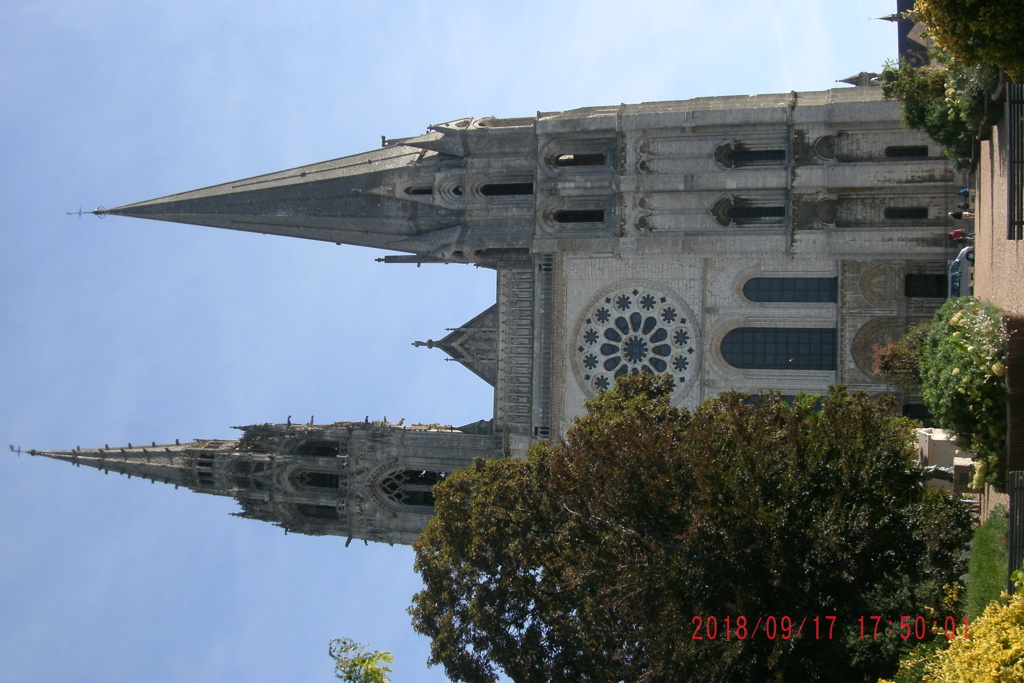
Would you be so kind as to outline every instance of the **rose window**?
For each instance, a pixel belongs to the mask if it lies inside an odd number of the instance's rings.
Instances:
[[[674,401],[689,392],[698,363],[699,354],[698,331],[691,312],[680,299],[651,285],[637,283],[600,296],[583,312],[576,335],[577,343],[574,370],[589,395],[612,388],[616,377],[644,372],[652,374],[669,373],[675,382]]]

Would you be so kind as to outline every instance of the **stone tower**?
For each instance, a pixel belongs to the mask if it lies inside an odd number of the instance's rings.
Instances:
[[[534,441],[558,437],[583,410],[584,401],[629,372],[669,373],[675,381],[674,403],[691,407],[723,391],[821,392],[835,382],[873,393],[893,391],[871,372],[870,347],[929,317],[945,296],[948,212],[957,198],[952,169],[938,146],[925,135],[902,128],[898,103],[882,101],[879,88],[868,85],[820,92],[713,98],[579,109],[524,118],[468,118],[429,127],[426,135],[385,141],[379,150],[98,212],[387,249],[386,263],[465,263],[496,270],[496,304],[440,340],[416,343],[442,349],[495,388],[492,418],[462,429],[357,423],[317,427],[267,425],[245,428],[242,439],[139,449],[44,454],[238,498],[245,516],[274,521],[291,530],[401,543],[413,539],[430,515],[429,484],[478,457],[521,456]]]

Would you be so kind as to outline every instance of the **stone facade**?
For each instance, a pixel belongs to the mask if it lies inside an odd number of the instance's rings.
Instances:
[[[461,263],[493,268],[497,279],[495,305],[438,342],[417,342],[441,348],[495,387],[493,412],[473,428],[452,431],[343,423],[326,429],[354,450],[338,455],[336,500],[307,521],[294,505],[287,510],[229,488],[192,488],[238,496],[246,515],[273,520],[292,530],[409,543],[429,516],[429,504],[410,505],[381,488],[448,472],[479,457],[521,456],[533,441],[558,437],[584,409],[584,401],[629,372],[670,373],[677,384],[672,401],[690,408],[722,391],[821,392],[836,382],[876,394],[892,390],[871,372],[871,347],[929,317],[943,299],[945,265],[950,253],[946,216],[956,199],[953,171],[937,145],[924,135],[901,127],[898,103],[882,101],[878,87],[861,86],[821,92],[714,98],[589,108],[516,119],[463,119],[431,127],[423,136],[386,141],[380,150],[113,209],[105,213],[284,235],[391,250],[386,263]],[[238,459],[252,432],[225,447]],[[296,479],[280,469],[280,486]],[[283,426],[261,428],[284,438]]]

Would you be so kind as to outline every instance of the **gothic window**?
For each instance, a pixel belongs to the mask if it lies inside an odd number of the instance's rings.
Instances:
[[[493,183],[483,185],[480,189],[480,193],[484,196],[513,196],[532,195],[534,190],[532,182],[509,182],[507,183]]]
[[[215,457],[213,453],[205,452],[201,452],[197,454],[196,465],[196,475],[199,486],[213,487],[215,483],[214,480],[213,469]]]
[[[837,302],[837,278],[771,277],[757,277],[747,280],[743,287],[744,296],[752,302]]]
[[[433,486],[446,478],[447,473],[427,470],[405,470],[393,472],[383,479],[380,485],[381,492],[393,502],[407,506],[420,507],[432,507],[434,503],[434,498],[431,492]]]
[[[836,370],[837,336],[835,328],[793,328],[741,327],[730,331],[721,342],[721,351],[725,360],[734,367],[742,369],[830,370]]]
[[[339,443],[335,440],[329,440],[307,439],[298,445],[295,450],[295,455],[315,457],[336,457],[339,453]]]
[[[911,298],[945,298],[947,295],[947,276],[943,274],[905,274],[905,296]]]
[[[261,472],[268,468],[268,463],[263,461],[251,461],[247,459],[243,459],[234,463],[232,467],[232,474],[235,485],[244,489],[252,489],[265,490],[267,487],[266,483],[259,478],[252,476]]]
[[[606,162],[606,155],[602,153],[570,153],[568,154],[561,154],[555,157],[554,164],[557,167],[603,166]]]
[[[750,221],[785,217],[785,207],[779,206],[733,206],[727,210],[726,215],[735,222],[740,223],[746,221]]]
[[[335,490],[339,489],[340,481],[340,476],[336,473],[331,473],[311,471],[302,471],[296,479],[296,483],[301,487],[306,488],[317,488]]]
[[[731,168],[758,165],[780,165],[786,162],[786,149],[750,149],[741,144],[727,143],[718,147],[714,154],[716,161],[724,166]]]
[[[335,520],[338,519],[337,509],[333,506],[306,504],[299,504],[295,506],[299,513],[307,517],[319,519]]]
[[[929,215],[928,207],[889,207],[884,210],[884,218],[891,220],[900,220],[927,219]]]
[[[884,153],[885,157],[890,158],[903,158],[901,159],[915,158],[919,159],[928,157],[928,147],[924,145],[918,146],[890,146],[885,148]]]
[[[716,221],[724,227],[733,226],[754,226],[782,222],[786,217],[786,207],[782,205],[772,205],[756,204],[746,199],[735,197],[724,197],[715,203],[711,210]]]
[[[564,224],[571,223],[599,223],[604,221],[604,210],[598,209],[563,209],[555,212],[553,216],[555,222]]]

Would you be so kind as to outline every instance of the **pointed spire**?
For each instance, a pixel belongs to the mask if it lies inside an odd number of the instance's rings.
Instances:
[[[44,451],[34,450],[25,451],[30,455],[40,456],[101,470],[107,473],[111,472],[175,485],[196,488],[197,482],[194,478],[191,453],[195,448],[202,447],[197,443],[182,445],[152,445],[144,447],[133,446],[84,450],[77,448],[73,450]]]
[[[394,245],[406,239],[415,240],[442,227],[438,211],[429,204],[402,201],[383,189],[424,177],[434,179],[431,167],[439,163],[437,154],[406,145],[390,145],[382,149],[109,209],[97,209],[94,213],[101,216],[115,215],[183,223],[379,248],[409,249]],[[444,222],[451,225],[450,211],[444,216]]]

